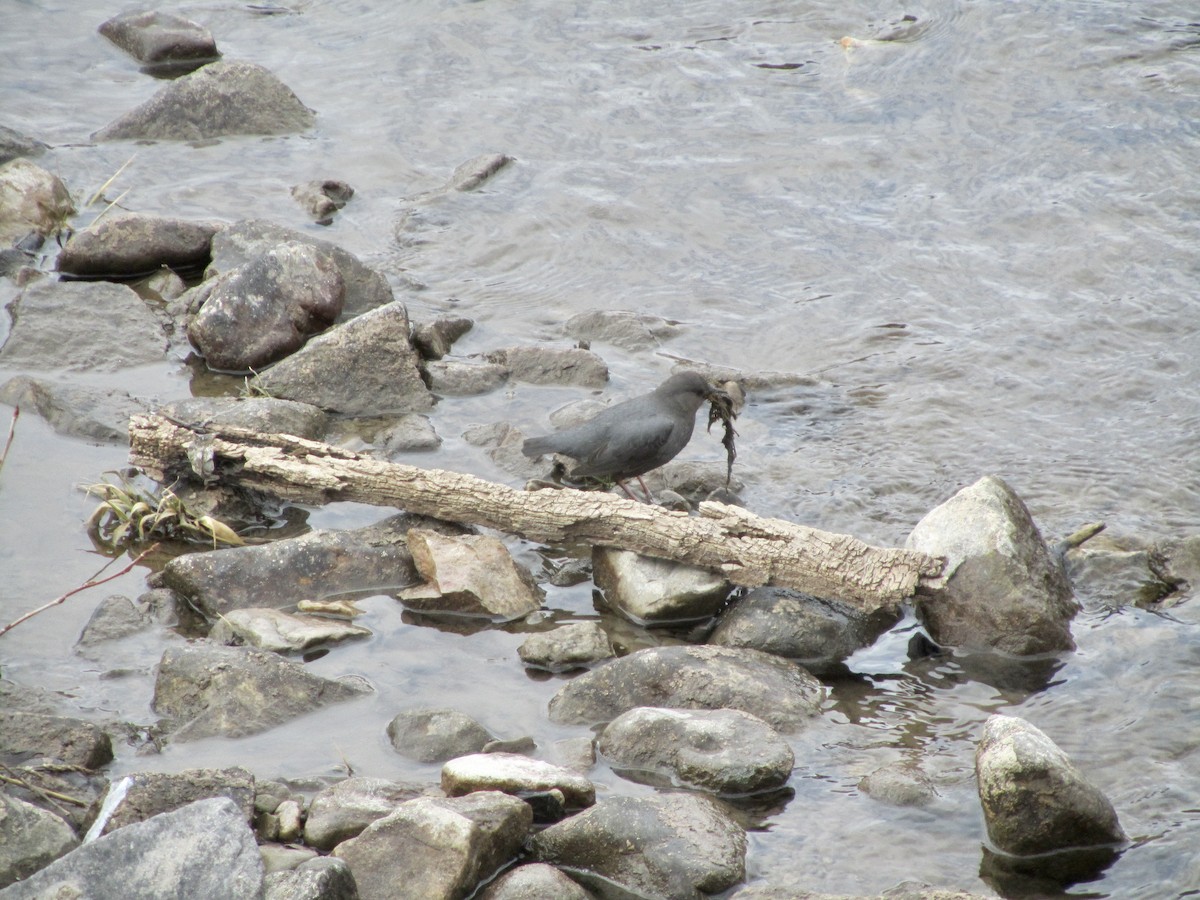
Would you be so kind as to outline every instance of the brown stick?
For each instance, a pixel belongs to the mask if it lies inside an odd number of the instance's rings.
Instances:
[[[384,462],[358,453],[288,435],[266,434],[229,426],[190,427],[160,416],[134,416],[130,422],[131,462],[159,481],[170,481],[198,466],[226,484],[251,488],[294,502],[318,504],[333,501],[364,502],[496,529],[546,543],[579,542],[626,549],[641,554],[716,569],[737,586],[778,585],[850,602],[868,611],[900,602],[942,572],[943,560],[910,550],[874,548],[850,536],[833,534],[774,519],[760,518],[740,508],[712,502],[702,503],[697,517],[601,493],[571,490],[523,491],[459,473]]]

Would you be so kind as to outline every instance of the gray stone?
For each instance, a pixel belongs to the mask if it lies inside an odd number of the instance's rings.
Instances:
[[[77,646],[88,646],[122,638],[143,631],[153,623],[154,619],[147,610],[127,597],[119,595],[111,595],[100,602],[92,613],[77,642]]]
[[[471,396],[490,392],[503,384],[507,381],[510,371],[506,366],[493,363],[475,363],[458,360],[441,360],[426,363],[424,367],[429,379],[430,389],[437,394],[447,396]]]
[[[285,433],[312,440],[323,440],[328,430],[329,418],[324,411],[312,405],[289,400],[258,397],[193,397],[165,404],[161,409],[162,413],[180,421],[197,424],[203,427],[214,425],[232,425],[263,433]]]
[[[720,609],[732,588],[727,580],[710,569],[644,556],[626,550],[594,546],[592,552],[593,578],[609,606],[637,624],[656,624],[691,621],[709,618]]]
[[[222,769],[193,769],[175,773],[144,772],[132,774],[111,785],[106,806],[112,805],[107,818],[99,827],[98,834],[107,834],[130,824],[147,820],[157,815],[179,809],[197,801],[223,797],[236,805],[244,821],[249,822],[252,816],[255,792],[255,777],[245,768],[230,767]]]
[[[299,652],[313,647],[371,635],[370,629],[330,618],[307,615],[293,615],[278,610],[261,608],[244,608],[226,612],[215,625],[209,636],[214,642],[224,644],[243,644],[278,653]]]
[[[518,648],[518,655],[525,665],[557,672],[565,671],[609,659],[615,655],[610,639],[598,622],[579,622],[560,626],[550,631],[530,635]]]
[[[175,740],[192,740],[215,735],[234,737],[262,732],[326,705],[359,697],[369,690],[360,683],[334,681],[309,674],[302,665],[284,659],[275,654],[247,647],[226,647],[198,644],[180,649],[168,649],[162,656],[155,685],[153,708],[173,730]]]
[[[31,875],[78,846],[79,840],[73,828],[60,817],[20,799],[0,792],[0,889]]]
[[[210,258],[212,237],[222,227],[216,223],[127,213],[106,216],[74,234],[57,256],[56,266],[58,271],[77,276],[97,278],[129,278],[155,272],[165,266],[174,269],[200,271]]]
[[[507,368],[514,379],[536,384],[571,385],[590,387],[602,387],[608,382],[608,369],[606,364],[597,354],[578,348],[560,349],[537,346],[523,346],[497,350],[486,354],[487,361]]]
[[[377,441],[387,454],[435,450],[443,442],[436,432],[432,423],[428,417],[417,413],[407,413],[402,415],[378,437]]]
[[[899,612],[884,610],[868,615],[853,607],[835,600],[828,600],[788,588],[760,587],[752,590],[723,611],[707,642],[713,645],[732,647],[749,647],[795,660],[811,672],[823,674],[835,671],[838,665],[855,651],[872,643],[898,621]]]
[[[171,13],[155,10],[123,13],[108,20],[99,26],[98,32],[143,64],[153,67],[168,64],[190,63],[194,66],[217,58],[219,54],[211,32],[198,23]]]
[[[745,832],[716,802],[699,794],[667,794],[648,798],[612,797],[535,835],[529,844],[533,859],[569,869],[587,887],[589,873],[630,891],[635,896],[668,897],[674,900],[694,900],[724,891],[744,879],[747,842]],[[595,884],[600,893],[604,883]]]
[[[173,559],[161,572],[161,583],[186,599],[212,621],[233,609],[289,606],[301,599],[315,599],[367,590],[389,589],[420,581],[407,544],[407,532],[413,526],[438,527],[434,520],[401,514],[364,528],[347,530],[320,530],[298,537],[260,545],[189,554]]]
[[[379,416],[426,410],[432,407],[433,399],[417,368],[417,355],[410,345],[408,318],[403,304],[394,302],[363,314],[312,339],[301,349],[252,379],[250,384],[270,396],[299,400],[349,416]]]
[[[314,115],[287,86],[266,69],[254,63],[221,61],[209,64],[166,85],[150,99],[95,133],[93,140],[164,140],[197,141],[229,135],[265,135],[303,132],[313,125]]]
[[[519,866],[505,873],[487,886],[479,896],[479,900],[591,900],[595,896],[570,879],[567,875],[554,867],[543,863],[533,863]]]
[[[237,222],[215,235],[212,242],[212,262],[205,273],[205,278],[210,279],[241,265],[284,242],[298,242],[312,246],[332,256],[342,276],[345,289],[345,302],[343,317],[354,316],[392,302],[394,297],[390,286],[382,274],[366,266],[355,256],[336,244],[263,220],[252,219]]]
[[[874,799],[891,805],[919,807],[927,806],[937,798],[937,792],[928,776],[913,764],[901,763],[881,767],[863,777],[858,784],[858,789]]]
[[[594,310],[572,316],[564,325],[566,335],[579,340],[604,342],[631,351],[645,350],[657,347],[681,331],[679,322],[665,319],[660,317],[626,310]]]
[[[676,785],[727,795],[741,795],[777,789],[788,781],[794,764],[794,755],[788,743],[768,724],[755,716],[734,709],[688,710],[639,707],[622,714],[609,723],[599,738],[597,748],[623,774],[627,771],[636,780],[664,781]]]
[[[13,159],[20,157],[38,157],[48,149],[47,145],[4,125],[0,125],[0,164],[6,163]]]
[[[91,441],[124,444],[128,442],[128,421],[131,416],[151,412],[148,402],[120,390],[57,383],[24,375],[17,375],[0,386],[0,402],[35,411],[59,434]]]
[[[110,736],[96,725],[74,718],[55,716],[32,712],[5,709],[0,711],[0,754],[25,758],[42,758],[94,770],[108,764],[114,758]]]
[[[449,796],[460,796],[477,791],[497,790],[512,794],[557,790],[561,792],[569,809],[589,806],[595,802],[595,787],[589,779],[556,765],[515,753],[478,753],[451,759],[443,765],[441,773],[441,789]]]
[[[578,676],[561,688],[549,702],[550,720],[565,724],[588,724],[610,721],[625,711],[641,706],[695,709],[739,709],[762,719],[781,732],[795,731],[820,710],[825,688],[808,673],[789,661],[754,650],[695,646],[671,646],[642,649]]]
[[[944,576],[917,599],[918,612],[933,639],[939,645],[978,650],[994,650],[1020,656],[1074,649],[1069,623],[1079,608],[1060,563],[1052,556],[1023,502],[1002,479],[988,475],[927,514],[910,534],[905,547],[948,559]]]
[[[442,191],[470,191],[479,187],[505,166],[512,161],[511,157],[498,153],[486,153],[471,159],[459,165],[452,174]]]
[[[346,840],[359,834],[371,823],[392,813],[403,803],[417,798],[426,792],[423,787],[394,782],[379,778],[356,776],[343,780],[317,793],[310,804],[304,835],[306,843],[320,850],[329,850]]]
[[[25,159],[15,158],[0,165],[0,244],[8,245],[32,232],[46,236],[60,231],[75,212],[68,189],[58,177]]]
[[[278,872],[268,875],[265,880],[265,900],[359,900],[357,885],[348,865],[342,860],[330,857],[318,857],[303,863],[291,870]]]
[[[441,762],[483,750],[494,738],[486,728],[470,717],[454,709],[433,708],[407,710],[396,715],[387,726],[387,734],[394,749],[404,757],[426,763]]]
[[[436,900],[455,900],[469,896],[477,886],[514,858],[524,842],[533,817],[528,804],[500,792],[485,791],[458,798],[421,798],[405,803],[389,815],[372,823],[357,837],[339,844],[333,854],[350,864],[363,900],[394,900],[400,885],[405,896]]]
[[[426,583],[401,590],[398,596],[407,607],[424,611],[450,612],[463,615],[484,616],[505,621],[521,618],[541,607],[543,595],[528,571],[514,561],[504,544],[491,535],[447,535],[434,531],[415,528],[409,531],[408,544],[415,566]]]
[[[987,719],[975,756],[976,778],[989,839],[1003,852],[1019,856],[1041,854],[1059,850],[1120,843],[1127,840],[1112,805],[1047,735],[1026,721],[1016,717],[993,715]]]
[[[440,360],[448,353],[453,344],[473,327],[473,320],[463,317],[439,317],[433,321],[417,325],[413,331],[413,344],[425,360]]]
[[[30,765],[12,768],[11,763],[18,755],[3,753],[10,766],[8,773],[12,779],[3,785],[3,792],[13,798],[44,808],[66,821],[78,836],[84,834],[97,815],[103,798],[109,787],[109,780],[100,773],[79,767],[63,765],[42,757],[27,757]],[[76,799],[78,803],[63,803],[52,799],[55,794],[63,794]]]
[[[299,349],[310,336],[322,332],[336,321],[344,305],[345,289],[341,273],[331,255],[306,243],[290,242],[279,244],[240,266],[217,277],[195,301],[201,307],[188,326],[188,337],[213,370],[239,372],[261,368]]]
[[[330,224],[335,213],[346,205],[354,194],[353,188],[345,182],[336,180],[315,180],[292,186],[290,190],[291,195],[297,202],[319,224]]]
[[[271,874],[293,870],[308,860],[320,858],[316,850],[307,847],[287,846],[277,843],[266,842],[259,845],[265,872],[268,878],[267,884],[268,896],[270,896],[271,883],[270,878]]]
[[[89,900],[127,900],[132,897],[203,897],[207,900],[252,900],[263,896],[263,864],[252,832],[233,803],[223,798],[201,801],[121,829],[79,847],[22,882],[6,888],[5,900],[42,900],[49,898],[85,897]]]
[[[110,372],[165,361],[166,340],[158,319],[145,303],[128,287],[107,282],[62,282],[40,279],[26,286],[8,306],[15,320],[9,339],[0,350],[0,364],[17,369],[83,372]]]

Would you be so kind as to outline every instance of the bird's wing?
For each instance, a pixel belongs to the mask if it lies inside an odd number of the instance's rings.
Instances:
[[[676,424],[669,415],[656,415],[652,417],[644,417],[615,425],[607,430],[602,440],[598,441],[590,453],[579,459],[579,464],[573,471],[573,475],[626,477],[643,473],[657,466],[657,455],[668,441]]]

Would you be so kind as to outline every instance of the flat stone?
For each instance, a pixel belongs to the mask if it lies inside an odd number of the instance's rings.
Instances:
[[[96,725],[79,719],[13,710],[0,710],[0,753],[25,758],[41,758],[87,769],[99,769],[113,760],[113,748],[109,735]]]
[[[937,798],[937,792],[928,776],[915,766],[906,763],[880,767],[862,778],[857,785],[859,790],[876,800],[896,806],[925,807]]]
[[[595,788],[591,781],[567,769],[522,755],[511,753],[478,753],[449,760],[441,769],[441,787],[448,796],[461,796],[475,791],[496,790],[511,794],[557,790],[562,792],[568,807],[577,808],[589,806],[595,802]]]
[[[626,310],[594,310],[573,315],[563,326],[566,335],[579,340],[604,342],[632,351],[646,350],[660,346],[681,331],[680,323],[660,317]]]
[[[174,14],[157,10],[122,13],[102,23],[98,28],[98,32],[140,62],[152,67],[164,64],[192,63],[196,65],[219,57],[214,38],[208,29],[193,21]]]
[[[639,555],[630,551],[597,546],[592,549],[593,577],[608,605],[637,624],[694,621],[711,617],[721,608],[732,589],[728,581],[710,569]]]
[[[603,359],[590,351],[577,348],[560,349],[537,346],[521,346],[492,351],[485,356],[489,362],[505,367],[514,379],[536,384],[571,385],[590,387],[602,387],[608,382],[608,368]]]
[[[394,749],[404,757],[426,763],[439,762],[480,751],[495,739],[493,735],[481,724],[458,710],[441,708],[407,710],[396,715],[387,726],[387,734]]]
[[[414,609],[493,617],[505,621],[520,618],[540,608],[544,597],[529,572],[515,562],[502,542],[488,535],[446,535],[438,532],[415,528],[409,531],[408,544],[415,566],[426,584],[402,590],[398,595],[407,607]]]
[[[193,272],[201,271],[211,258],[211,240],[221,226],[217,223],[126,213],[106,216],[74,234],[59,253],[56,262],[58,271],[77,276],[95,278],[131,278],[150,274],[163,267]]]
[[[581,666],[587,666],[613,657],[615,653],[607,633],[598,622],[582,622],[563,625],[550,631],[531,634],[518,648],[518,655],[525,665],[557,672],[565,671]]]
[[[232,425],[263,433],[284,433],[312,440],[325,439],[330,419],[324,411],[313,405],[290,400],[259,397],[193,397],[168,403],[162,406],[161,412],[175,419],[204,426]]]
[[[510,372],[507,366],[495,363],[478,363],[459,360],[440,360],[425,363],[424,368],[429,378],[430,389],[436,394],[446,396],[472,396],[490,392],[507,382]]]
[[[217,622],[209,636],[214,642],[225,644],[239,643],[278,653],[299,652],[316,646],[335,643],[352,638],[371,636],[370,629],[330,618],[307,615],[295,615],[272,609],[256,608],[230,610]]]
[[[128,444],[128,423],[131,416],[150,413],[152,409],[149,403],[124,391],[60,383],[19,374],[0,386],[0,402],[37,412],[58,434],[103,443]]]

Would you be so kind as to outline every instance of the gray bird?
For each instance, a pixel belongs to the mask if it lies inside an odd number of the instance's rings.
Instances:
[[[671,376],[652,392],[629,399],[604,410],[587,422],[549,435],[527,439],[521,448],[525,456],[533,458],[548,453],[556,453],[575,459],[578,463],[569,474],[572,478],[587,477],[615,480],[632,497],[622,480],[636,476],[646,491],[640,476],[670,461],[687,445],[693,433],[697,411],[708,400],[728,396],[697,372],[685,371]]]

